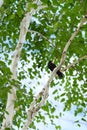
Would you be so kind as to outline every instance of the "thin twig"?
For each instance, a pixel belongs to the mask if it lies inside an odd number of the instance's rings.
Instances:
[[[50,43],[51,43],[48,39],[48,38],[44,36],[44,35],[37,31],[33,30],[27,30],[32,33],[36,33],[44,39]]]
[[[74,66],[80,62],[82,60],[86,59],[87,57],[87,55],[86,55],[82,57],[77,60],[69,65],[63,69],[61,69],[61,72],[65,71],[70,68]]]

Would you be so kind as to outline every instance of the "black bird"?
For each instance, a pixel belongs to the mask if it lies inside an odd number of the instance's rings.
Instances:
[[[53,69],[57,67],[56,66],[53,62],[52,64],[52,61],[49,61],[48,63],[48,67],[51,71],[55,70]],[[63,73],[58,70],[57,72],[56,72],[60,80],[61,79],[62,79],[64,75]]]

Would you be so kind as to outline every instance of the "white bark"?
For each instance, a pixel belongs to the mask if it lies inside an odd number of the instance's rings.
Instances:
[[[2,0],[0,0],[0,7],[3,5],[4,1]]]
[[[30,26],[30,21],[32,17],[33,14],[38,10],[44,8],[45,7],[41,5],[41,6],[39,5],[37,9],[37,10],[36,10],[32,8],[31,11],[26,13],[25,16],[21,22],[20,26],[20,30],[19,41],[14,52],[14,53],[11,66],[11,70],[13,75],[12,74],[12,79],[17,79],[17,71],[18,63],[20,56],[20,55],[22,48],[24,41],[25,43],[26,35],[28,30],[29,24]],[[8,93],[7,103],[6,108],[5,118],[3,120],[2,126],[1,130],[5,130],[5,128],[10,128],[12,127],[12,123],[14,115],[14,102],[16,99],[16,91],[17,89],[14,85],[11,90],[11,93]]]

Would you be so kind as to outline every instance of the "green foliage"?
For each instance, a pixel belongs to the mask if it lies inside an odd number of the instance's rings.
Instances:
[[[10,91],[10,88],[11,88],[11,84],[10,84],[12,81],[11,81],[11,73],[10,70],[3,61],[0,61],[0,90],[1,90],[0,96],[1,100],[6,100],[7,96],[6,95],[7,95],[8,91]],[[5,96],[6,96],[6,97]]]
[[[11,78],[12,74],[10,70],[7,66],[5,62],[1,61],[0,62],[0,125],[2,122],[4,112],[5,114],[5,109],[6,105],[7,97],[8,92],[10,92],[10,90],[13,86],[17,87],[15,86],[19,87],[20,86],[20,82],[18,81],[16,81]]]
[[[27,115],[26,114],[26,109],[28,109],[30,105],[33,100],[33,92],[31,88],[28,92],[27,90],[25,84],[23,87],[18,89],[17,92],[16,96],[17,94],[17,100],[15,102],[15,108],[17,111],[14,117],[13,124],[14,122],[14,126],[15,125],[19,128],[20,128],[22,121],[26,119]]]
[[[30,11],[32,8],[37,9],[38,5],[37,7],[37,4],[36,4],[31,1],[31,2],[28,3],[28,7],[27,11]]]
[[[5,128],[5,130],[10,130],[10,128]]]
[[[22,123],[26,118],[26,110],[30,105],[34,98],[34,91],[37,87],[36,84],[32,85],[31,80],[34,84],[34,80],[36,79],[39,87],[39,81],[42,77],[41,75],[44,70],[48,72],[47,64],[49,60],[53,60],[57,65],[60,61],[60,60],[64,47],[72,34],[75,30],[83,16],[87,13],[87,4],[86,0],[82,1],[78,0],[65,0],[67,1],[59,0],[41,0],[42,4],[47,6],[47,7],[34,14],[30,24],[29,29],[34,31],[32,33],[28,32],[26,37],[26,41],[23,47],[20,59],[21,64],[18,69],[18,81],[11,80],[11,72],[7,65],[11,64],[11,56],[18,42],[19,35],[20,31],[20,23],[26,12],[25,5],[26,7],[26,1],[24,0],[19,1],[15,0],[4,0],[4,4],[0,9],[0,59],[1,57],[0,66],[0,115],[0,124],[3,118],[3,114],[5,110],[7,95],[13,85],[18,87],[17,95],[17,99],[15,103],[15,109],[17,109],[17,113],[15,115],[13,123],[19,128],[21,127]],[[87,74],[87,60],[84,60],[75,66],[66,71],[64,75],[65,75],[64,79],[56,83],[53,80],[51,84],[51,89],[57,86],[63,88],[63,90],[58,88],[53,90],[52,94],[54,98],[55,102],[58,101],[62,102],[64,105],[63,111],[67,111],[71,110],[71,109],[74,104],[75,108],[74,115],[82,114],[87,112]],[[65,62],[65,66],[71,62],[87,53],[87,24],[84,24],[80,31],[73,41],[67,53],[66,61]],[[56,107],[51,104],[48,100],[45,105],[40,109],[46,113],[49,118],[51,122],[55,127],[56,130],[61,129],[60,125],[55,125],[54,118],[59,118],[61,115],[54,115],[55,111],[56,111]],[[45,125],[46,123],[44,114],[43,116],[41,112],[35,117],[35,121],[40,122],[42,121]],[[31,8],[37,8],[37,4],[33,4],[32,0],[29,0],[28,8],[27,11],[30,11]],[[30,126],[31,128],[36,129],[34,122]],[[28,85],[23,81],[27,79]],[[84,115],[82,120],[86,120]],[[58,80],[58,77],[55,78]],[[20,84],[21,81],[21,86]]]

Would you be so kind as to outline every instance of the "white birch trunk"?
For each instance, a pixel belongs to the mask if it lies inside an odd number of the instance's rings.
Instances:
[[[34,3],[38,3],[38,7],[36,10],[32,8],[31,11],[26,13],[25,16],[21,22],[20,26],[20,30],[19,41],[14,52],[14,53],[11,66],[11,71],[13,75],[12,74],[12,79],[15,79],[16,81],[17,77],[17,71],[18,63],[20,56],[20,55],[22,48],[24,41],[25,43],[26,38],[26,34],[27,34],[30,23],[30,21],[32,17],[33,14],[37,11],[45,7],[46,6],[39,5],[41,4],[37,2],[39,1],[37,0],[35,0]],[[16,99],[16,91],[17,89],[14,85],[11,90],[11,93],[8,93],[7,103],[6,105],[6,109],[5,118],[3,120],[2,126],[1,130],[5,130],[5,128],[11,128],[12,126],[13,119],[14,115],[14,103]]]
[[[11,67],[12,75],[13,73],[12,79],[17,79],[17,68],[20,55],[23,44],[25,42],[26,36],[28,30],[29,24],[30,26],[30,22],[32,15],[32,13],[33,15],[35,11],[33,8],[30,13],[26,13],[25,16],[22,21],[20,25],[20,32],[19,41],[15,50],[14,55],[12,61]],[[6,112],[8,113],[5,113],[5,118],[3,120],[2,126],[1,130],[5,130],[5,128],[10,128],[12,127],[12,123],[14,115],[14,102],[16,99],[16,91],[17,89],[14,85],[12,89],[11,88],[11,93],[8,93],[7,103],[6,108]]]

